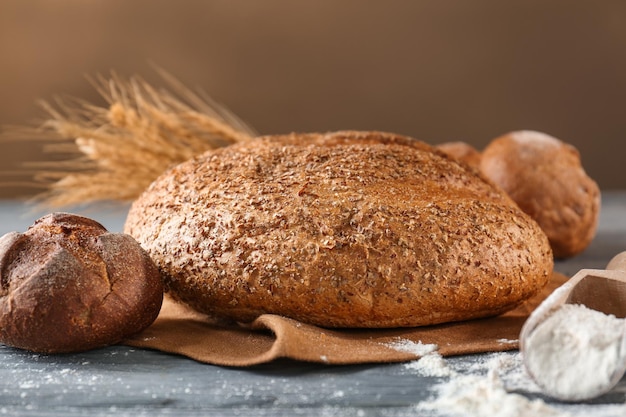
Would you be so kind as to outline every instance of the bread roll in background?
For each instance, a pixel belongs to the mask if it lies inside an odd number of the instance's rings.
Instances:
[[[528,214],[537,222],[548,237],[555,257],[564,258],[573,256],[583,251],[592,241],[596,232],[600,208],[600,190],[595,181],[588,176],[582,166],[579,152],[572,146],[544,133],[533,131],[515,131],[494,139],[483,151],[479,169],[483,174],[500,187]]]
[[[465,163],[475,169],[480,169],[480,165],[481,153],[471,145],[465,142],[459,141],[452,142],[448,142],[436,145],[437,149]]]
[[[495,315],[511,309],[537,293],[552,275],[553,256],[545,234],[503,191],[452,158],[423,143],[403,136],[373,132],[341,132],[326,134],[296,134],[264,137],[206,153],[165,172],[132,204],[124,230],[136,238],[154,259],[172,296],[198,310],[219,317],[245,322],[265,313],[279,314],[312,324],[329,327],[390,327],[426,325]]]

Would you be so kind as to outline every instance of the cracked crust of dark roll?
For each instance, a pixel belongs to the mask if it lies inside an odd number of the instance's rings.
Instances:
[[[204,313],[246,323],[264,313],[278,314],[320,326],[374,328],[420,326],[496,315],[515,307],[538,292],[552,275],[553,257],[545,234],[506,194],[477,173],[422,142],[388,133],[348,131],[324,134],[297,134],[261,137],[253,141],[211,151],[171,169],[154,182],[131,206],[124,230],[136,238],[149,253],[162,272],[166,288],[173,297]]]
[[[87,218],[66,213],[53,213],[38,220],[24,233],[13,232],[0,237],[0,342],[15,347],[43,353],[58,353],[77,352],[113,344],[149,326],[158,315],[163,297],[163,286],[158,270],[148,255],[131,236],[119,233],[110,233],[100,224]]]

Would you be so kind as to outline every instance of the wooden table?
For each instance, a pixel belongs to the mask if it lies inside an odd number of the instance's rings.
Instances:
[[[341,366],[327,366],[283,360],[246,369],[228,368],[201,364],[185,358],[158,352],[118,346],[78,354],[50,356],[29,353],[0,345],[0,415],[24,416],[285,416],[385,416],[446,415],[444,411],[433,410],[428,413],[415,407],[433,396],[436,386],[447,378],[427,377],[411,371],[404,364]],[[556,263],[556,270],[570,276],[582,268],[603,268],[612,256],[626,249],[626,192],[605,192],[598,234],[591,246],[576,258]],[[612,392],[591,404],[579,405],[563,405],[529,392],[517,393],[530,398],[541,398],[559,410],[566,410],[577,415],[626,416],[626,377]],[[28,212],[29,207],[14,201],[0,202],[0,234],[15,230],[23,231],[43,213]],[[126,210],[115,206],[76,212],[101,221],[110,231],[121,231]],[[487,355],[469,355],[447,359],[450,365],[467,369],[469,365],[483,361]]]

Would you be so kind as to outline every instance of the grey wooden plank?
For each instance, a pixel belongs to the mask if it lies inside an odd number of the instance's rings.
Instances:
[[[401,372],[401,364],[389,365],[323,366],[286,360],[246,369],[234,369],[200,364],[185,358],[149,351],[117,346],[73,355],[51,356],[38,355],[7,348],[0,349],[0,374],[2,378],[0,396],[0,413],[11,415],[54,416],[105,415],[166,415],[189,416],[214,415],[225,416],[258,415],[379,415],[379,410],[386,410],[385,415],[396,416],[413,415],[415,402],[426,398],[428,391],[424,389],[425,379],[416,384],[414,375]]]

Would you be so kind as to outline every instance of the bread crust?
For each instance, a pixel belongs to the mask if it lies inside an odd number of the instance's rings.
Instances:
[[[40,219],[24,233],[13,232],[0,237],[0,342],[15,347],[43,353],[62,353],[82,351],[113,344],[148,327],[157,318],[163,298],[163,286],[158,270],[147,254],[131,236],[118,233],[110,233],[100,224],[87,218],[66,213],[53,213]]]
[[[481,154],[478,150],[468,143],[460,141],[456,141],[452,142],[447,142],[436,145],[437,149],[465,163],[474,169],[478,170],[480,166]]]
[[[493,140],[483,151],[480,166],[481,172],[504,190],[520,207],[526,213],[537,222],[548,237],[556,258],[566,258],[574,256],[585,250],[595,237],[600,209],[600,191],[596,182],[588,176],[582,166],[579,152],[576,148],[556,138],[540,132],[530,131],[516,131],[501,136]]]
[[[426,144],[406,137],[386,133],[349,131],[324,134],[297,134],[263,137],[248,142],[209,152],[171,169],[157,180],[132,204],[124,230],[136,238],[154,259],[164,277],[166,288],[173,296],[202,312],[238,321],[247,322],[264,313],[278,314],[325,327],[401,327],[426,325],[496,315],[518,305],[544,287],[553,269],[552,255],[547,239],[536,223],[519,209],[506,195],[480,175]]]

